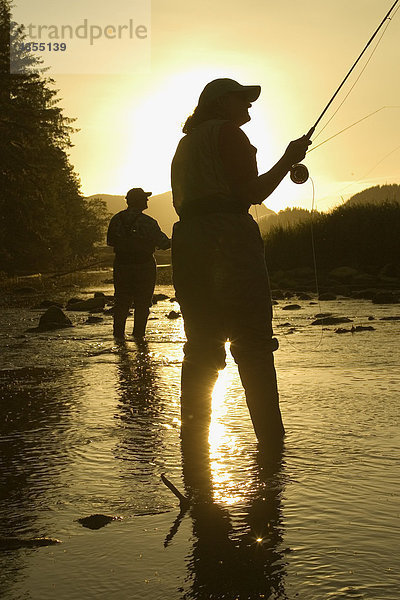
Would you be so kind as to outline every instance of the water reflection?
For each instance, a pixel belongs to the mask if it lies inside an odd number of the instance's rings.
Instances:
[[[145,462],[145,454],[153,455],[153,448],[160,445],[162,439],[159,424],[160,418],[163,408],[163,403],[157,392],[157,378],[155,368],[147,345],[145,342],[133,347],[121,343],[118,350],[119,361],[117,367],[119,401],[117,418],[120,419],[121,430],[120,443],[117,450],[118,458],[125,461],[130,461],[134,459]],[[132,468],[136,467],[132,463]]]
[[[213,421],[209,434],[209,444],[200,444],[200,439],[204,439],[206,431],[196,436],[183,431],[182,440],[183,473],[186,494],[192,501],[190,512],[193,524],[193,550],[188,562],[191,589],[183,597],[188,600],[233,599],[287,598],[284,587],[286,568],[285,552],[282,546],[283,536],[281,501],[284,486],[283,467],[283,448],[278,448],[274,454],[248,453],[245,464],[240,458],[241,463],[245,465],[247,482],[243,488],[223,470],[227,461],[235,460],[235,454],[241,454],[240,441],[233,436],[229,437],[224,426],[224,413],[226,407],[223,401],[225,385],[224,376],[218,382],[213,395]]]
[[[68,373],[60,370],[24,368],[19,370],[2,371],[0,378],[0,392],[2,400],[0,407],[0,430],[1,496],[3,509],[7,511],[7,517],[3,522],[2,535],[12,535],[18,533],[42,534],[34,525],[39,512],[55,505],[57,493],[65,481],[59,476],[67,469],[68,459],[64,436],[70,425],[73,403],[63,391],[72,388]]]
[[[160,487],[159,475],[162,470],[169,470],[177,461],[177,441],[178,434],[176,426],[178,407],[167,397],[160,393],[160,365],[146,343],[139,344],[123,344],[119,345],[117,370],[118,380],[118,410],[115,416],[118,420],[119,440],[114,450],[114,454],[119,460],[120,476],[126,487],[123,493],[126,499],[131,498],[130,503],[141,512],[145,506],[152,512],[157,512],[163,499],[154,494],[155,487]]]
[[[65,444],[65,433],[68,429],[73,409],[73,404],[67,394],[63,394],[63,389],[71,387],[69,372],[53,369],[32,368],[0,370],[0,538],[34,538],[54,534],[56,530],[52,519],[44,519],[44,515],[55,508],[59,491],[65,486],[63,474],[67,468],[68,460]],[[1,567],[3,588],[0,593],[5,595],[23,575],[27,559],[27,555],[15,552],[11,549],[2,552],[3,563]],[[74,385],[79,387],[75,380]]]

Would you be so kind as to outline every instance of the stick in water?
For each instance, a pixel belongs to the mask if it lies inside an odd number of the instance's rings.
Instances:
[[[184,496],[174,485],[171,481],[168,480],[164,473],[161,476],[162,481],[179,500],[180,502],[180,506],[181,510],[187,510],[190,505],[190,503],[189,499]]]

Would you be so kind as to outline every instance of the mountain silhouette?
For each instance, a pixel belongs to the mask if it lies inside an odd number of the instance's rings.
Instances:
[[[149,208],[144,212],[157,220],[162,230],[171,237],[173,225],[178,219],[172,203],[172,191],[152,196],[148,200]],[[121,195],[96,194],[87,197],[88,200],[99,199],[105,202],[108,210],[112,215],[126,208],[126,204],[125,197]],[[257,205],[257,207],[252,206],[249,213],[257,220],[268,215],[275,215],[274,211],[267,208],[263,205]]]
[[[387,202],[395,202],[400,203],[400,184],[386,184],[384,185],[379,185],[368,188],[352,196],[345,204],[346,206],[370,204],[374,204],[378,205]]]

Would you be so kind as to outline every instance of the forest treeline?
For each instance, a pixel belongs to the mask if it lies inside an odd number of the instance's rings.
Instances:
[[[364,191],[329,213],[310,214],[299,222],[286,223],[277,221],[264,237],[266,255],[270,271],[295,269],[314,266],[314,252],[317,266],[320,271],[325,272],[338,267],[345,266],[371,274],[376,273],[391,264],[391,272],[400,276],[400,245],[399,241],[400,221],[400,185],[393,186],[377,186]],[[382,196],[382,188],[391,188],[384,191]]]
[[[73,121],[62,114],[53,80],[47,76],[41,60],[22,48],[24,37],[22,30],[10,21],[10,4],[5,0],[0,0],[0,245],[0,271],[10,275],[37,271],[56,270],[67,265],[78,264],[91,256],[95,244],[103,239],[108,214],[104,203],[85,200],[80,191],[80,182],[69,161],[68,150],[72,146],[70,136],[74,132]],[[13,73],[10,73],[10,53],[12,49]]]

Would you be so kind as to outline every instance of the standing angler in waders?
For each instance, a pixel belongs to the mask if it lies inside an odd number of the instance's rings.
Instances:
[[[260,204],[272,193],[292,167],[303,159],[310,141],[306,136],[291,142],[278,162],[266,173],[258,175],[255,150],[240,127],[250,120],[248,110],[260,94],[261,86],[243,86],[231,79],[217,79],[205,85],[194,113],[187,120],[183,129],[185,135],[179,143],[172,164],[172,186],[174,206],[180,221],[175,224],[172,241],[173,276],[176,293],[183,314],[187,341],[184,348],[181,397],[182,441],[190,444],[206,442],[211,414],[211,393],[219,371],[225,367],[225,343],[229,338],[231,352],[238,367],[252,421],[259,443],[266,448],[279,448],[284,435],[279,403],[273,353],[278,344],[273,337],[271,300],[262,239],[258,226],[248,212],[251,204]]]
[[[115,295],[113,316],[114,320],[113,334],[116,339],[124,339],[126,321],[132,302],[134,307],[134,321],[133,336],[141,340],[144,336],[156,280],[156,263],[153,255],[156,248],[165,250],[171,247],[170,240],[161,230],[156,220],[147,215],[144,215],[142,211],[148,208],[147,201],[152,192],[144,192],[142,188],[133,188],[126,194],[127,209],[120,212],[113,216],[110,222],[107,235],[107,244],[113,246],[115,254],[114,269],[114,281]]]

